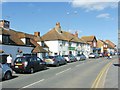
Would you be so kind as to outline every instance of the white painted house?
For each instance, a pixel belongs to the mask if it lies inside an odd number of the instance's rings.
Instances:
[[[90,45],[83,42],[83,41],[78,38],[78,34],[77,32],[74,34],[73,34],[69,32],[63,31],[61,28],[60,23],[56,23],[56,24],[55,28],[54,28],[48,32],[44,35],[43,34],[42,38],[46,44],[48,46],[51,53],[48,54],[53,55],[57,54],[64,55],[68,55],[70,53],[74,54],[72,55],[76,55],[81,52],[82,52],[82,44],[83,46],[85,45],[89,46]],[[84,50],[89,50],[87,46]]]
[[[0,22],[0,38],[1,36],[0,41],[0,50],[4,52],[4,53],[11,54],[12,54],[13,59],[14,61],[17,56],[27,55],[25,54],[29,55],[27,54],[31,55],[29,54],[35,55],[41,58],[47,53],[48,53],[49,48],[48,50],[48,48],[41,39],[39,33],[40,32],[35,32],[34,35],[29,34],[21,32],[16,31],[9,28],[10,24],[9,26],[10,23],[8,22],[10,21],[2,20]]]

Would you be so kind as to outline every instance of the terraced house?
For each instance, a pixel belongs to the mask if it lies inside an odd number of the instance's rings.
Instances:
[[[90,52],[98,52],[99,47],[98,49],[97,46],[97,41],[96,36],[92,35],[94,36],[82,36],[81,39],[90,44],[92,51]]]
[[[1,20],[0,23],[0,45],[1,53],[3,53],[3,52],[8,54],[12,54],[14,60],[17,56],[27,55],[30,54],[35,55],[41,58],[47,54],[48,54],[49,50],[49,48],[48,47],[40,37],[40,32],[35,32],[34,35],[25,33],[24,32],[20,32],[10,29],[10,22],[5,20]]]
[[[73,53],[71,54],[75,55],[79,53],[84,53],[87,55],[88,54],[89,54],[89,53],[91,49],[89,44],[82,40],[78,37],[78,33],[76,31],[75,34],[73,34],[69,32],[67,32],[61,29],[60,23],[58,22],[55,27],[44,35],[43,34],[42,38],[49,48],[49,50],[52,52],[49,54],[53,55],[57,54],[64,55],[68,55],[69,53]],[[87,49],[82,48],[84,47]],[[86,52],[87,52],[87,54],[85,53]]]

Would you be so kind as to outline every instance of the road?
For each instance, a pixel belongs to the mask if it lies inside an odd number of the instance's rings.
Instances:
[[[66,65],[61,66],[57,67],[48,67],[48,69],[46,70],[40,71],[33,74],[13,74],[14,78],[10,80],[3,81],[2,84],[2,88],[17,88],[21,89],[28,88],[118,88],[118,68],[119,68],[116,64],[118,63],[118,59],[115,55],[112,59],[101,58],[95,59],[88,59],[84,61],[79,61],[71,63],[69,63]]]

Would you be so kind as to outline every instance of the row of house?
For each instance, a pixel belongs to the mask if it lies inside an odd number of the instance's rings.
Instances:
[[[69,32],[62,30],[59,21],[54,28],[42,36],[40,36],[40,32],[34,32],[34,34],[29,34],[22,32],[20,32],[10,29],[10,22],[5,20],[1,20],[0,23],[0,48],[1,46],[0,52],[3,53],[3,52],[6,53],[12,54],[14,60],[17,56],[27,55],[28,54],[36,55],[41,58],[49,54],[50,55],[60,54],[61,55],[66,55],[70,53],[71,53],[74,55],[80,54],[82,53],[86,55],[86,58],[92,52],[97,52],[101,53],[110,52],[114,52],[115,44],[113,43],[109,40],[104,41],[102,40],[97,40],[95,36],[84,36],[80,38],[77,32],[74,33],[76,34],[73,34]]]

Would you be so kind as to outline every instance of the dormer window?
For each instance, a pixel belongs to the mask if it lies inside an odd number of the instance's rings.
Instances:
[[[2,43],[7,44],[9,44],[9,35],[3,35],[2,38]]]
[[[42,41],[41,44],[43,47],[45,46],[44,41]]]
[[[30,45],[30,38],[26,38],[26,45]]]

